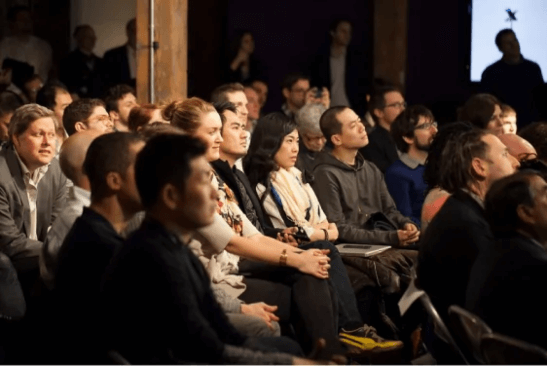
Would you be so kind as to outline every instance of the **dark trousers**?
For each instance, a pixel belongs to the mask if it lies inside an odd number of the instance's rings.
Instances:
[[[327,342],[327,346],[323,353],[325,357],[342,351],[338,340],[337,333],[338,326],[337,322],[338,306],[337,295],[330,282],[310,275],[303,274],[292,268],[275,266],[263,263],[247,260],[240,260],[240,273],[245,275],[246,290],[239,298],[248,303],[263,301],[271,305],[277,305],[279,310],[275,313],[283,320],[289,319],[295,328],[298,339],[305,352],[309,353],[313,348],[317,339],[324,338]]]

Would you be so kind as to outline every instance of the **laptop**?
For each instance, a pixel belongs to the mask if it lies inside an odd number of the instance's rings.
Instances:
[[[349,256],[356,256],[369,257],[378,254],[387,250],[391,248],[391,246],[387,245],[358,244],[343,243],[335,245],[336,247],[342,255]]]

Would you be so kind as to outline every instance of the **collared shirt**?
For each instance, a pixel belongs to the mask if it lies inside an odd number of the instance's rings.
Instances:
[[[485,207],[484,200],[482,199],[476,194],[467,189],[463,188],[462,191],[463,191],[473,198],[484,210]]]
[[[69,188],[66,206],[53,223],[46,237],[39,260],[40,273],[45,283],[52,289],[54,282],[54,277],[57,265],[57,257],[59,249],[68,233],[76,220],[82,214],[84,207],[89,207],[91,193],[88,191],[76,186],[73,186]]]
[[[345,78],[346,54],[345,52],[340,55],[334,57],[331,52],[330,61],[330,67],[331,89],[330,93],[331,99],[331,105],[336,106],[344,106],[351,107],[346,93]]]
[[[283,103],[281,107],[282,112],[287,116],[290,118],[293,118],[294,116],[294,114],[290,109],[287,103]]]
[[[136,70],[137,66],[136,57],[136,53],[135,49],[134,49],[128,45],[126,45],[127,54],[129,66],[130,75],[131,79],[135,79],[136,77]]]
[[[15,148],[14,151],[20,164],[22,171],[28,199],[30,212],[30,218],[29,239],[38,240],[37,235],[37,209],[38,185],[40,181],[44,176],[49,168],[49,164],[42,166],[38,168],[31,174],[25,164],[21,159]]]
[[[412,169],[416,169],[419,165],[425,165],[424,162],[419,161],[414,159],[411,157],[406,153],[402,153],[401,155],[400,153],[400,160],[407,166]]]
[[[39,75],[43,82],[47,80],[52,64],[52,50],[50,45],[46,41],[34,36],[30,36],[27,42],[22,43],[15,37],[5,37],[0,43],[0,65],[5,58],[10,58],[27,63],[34,67],[34,72]]]

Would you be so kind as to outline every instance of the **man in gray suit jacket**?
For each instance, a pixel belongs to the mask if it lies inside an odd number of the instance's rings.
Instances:
[[[37,268],[42,243],[53,220],[64,207],[67,189],[66,178],[61,172],[58,161],[54,159],[57,141],[55,131],[58,124],[52,111],[36,104],[28,104],[17,109],[9,124],[9,143],[0,152],[0,251],[8,255],[19,273]]]

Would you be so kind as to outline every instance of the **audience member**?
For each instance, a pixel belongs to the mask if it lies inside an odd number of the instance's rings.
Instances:
[[[448,191],[441,186],[442,181],[440,176],[441,172],[441,166],[445,163],[443,153],[444,148],[448,141],[452,139],[457,139],[459,135],[472,129],[474,127],[468,122],[454,122],[446,125],[440,128],[431,144],[423,173],[424,181],[428,187],[423,204],[421,216],[421,232],[424,233],[427,227],[433,218],[444,204],[450,195]]]
[[[498,240],[495,245],[485,248],[479,254],[472,268],[468,283],[465,303],[466,308],[480,317],[496,332],[546,348],[547,342],[544,336],[544,331],[547,324],[547,317],[545,313],[545,298],[542,293],[543,280],[547,274],[547,253],[545,249],[547,242],[547,184],[542,175],[532,171],[522,171],[496,182],[490,189],[485,197],[485,215],[495,236]]]
[[[9,9],[7,15],[8,25],[12,35],[4,38],[0,43],[0,64],[7,58],[27,63],[34,68],[34,73],[38,75],[43,83],[47,81],[52,64],[52,50],[50,45],[44,40],[33,35],[33,23],[31,11],[27,6],[18,5]]]
[[[537,159],[537,153],[534,147],[530,143],[519,136],[514,134],[505,134],[500,136],[499,137],[500,141],[507,147],[509,154],[519,161],[532,160]]]
[[[463,106],[458,111],[458,120],[469,122],[478,128],[484,130],[497,136],[503,134],[503,125],[501,103],[497,98],[489,94],[475,94],[467,100]]]
[[[154,104],[144,104],[142,105],[133,107],[130,111],[128,119],[128,126],[129,130],[133,132],[137,132],[141,130],[145,125],[157,122],[164,123],[168,123],[168,121],[164,120],[161,114],[161,109],[158,105]]]
[[[497,47],[503,55],[501,59],[487,67],[482,73],[481,82],[481,86],[485,92],[490,93],[498,97],[505,103],[509,104],[516,110],[519,117],[520,128],[533,121],[538,115],[536,108],[533,104],[535,89],[543,84],[544,81],[541,70],[538,64],[523,57],[520,51],[520,45],[515,33],[512,29],[503,29],[496,34],[495,42]]]
[[[363,147],[360,151],[364,158],[373,163],[384,173],[390,165],[391,165],[400,158],[394,141],[390,134],[391,126],[397,117],[406,107],[406,103],[400,91],[396,87],[390,86],[379,87],[374,89],[369,104],[369,110],[375,122],[376,126],[374,130],[370,133],[368,144]]]
[[[258,93],[250,86],[245,86],[244,91],[248,102],[246,106],[248,111],[247,123],[245,129],[251,133],[252,133],[261,114],[261,107],[259,101]]]
[[[61,82],[50,81],[43,86],[38,92],[36,100],[36,103],[45,107],[53,111],[54,112],[58,122],[57,124],[58,128],[56,132],[58,141],[57,148],[57,153],[59,152],[61,145],[67,136],[63,124],[63,119],[64,111],[72,102],[72,98],[65,86]]]
[[[300,139],[298,157],[296,164],[297,168],[304,173],[307,171],[311,173],[315,165],[315,160],[317,153],[321,151],[325,145],[326,140],[321,130],[319,123],[321,116],[326,110],[324,105],[316,103],[306,105],[299,110],[295,116],[295,120],[297,127]]]
[[[105,105],[103,101],[99,99],[90,99],[84,98],[71,103],[64,111],[63,120],[63,125],[66,132],[69,136],[77,132],[90,129],[94,129],[104,133],[112,132],[114,127],[113,123],[105,109]]]
[[[321,129],[332,151],[319,153],[314,171],[315,180],[312,184],[320,203],[328,218],[338,226],[340,242],[399,245],[405,246],[418,241],[420,232],[411,219],[404,216],[398,211],[388,191],[382,174],[373,164],[363,159],[358,150],[368,144],[368,138],[363,124],[354,111],[346,107],[332,107],[323,114],[320,121]]]
[[[266,82],[262,80],[258,79],[256,79],[250,83],[253,89],[257,92],[259,99],[259,103],[261,110],[265,105],[267,100],[268,92],[268,86]]]
[[[502,104],[501,107],[502,116],[503,124],[503,134],[517,134],[517,118],[516,111],[510,106],[506,104]]]
[[[33,96],[35,96],[38,90],[41,86],[41,80],[34,72],[34,67],[24,62],[22,62],[9,58],[3,60],[2,66],[4,78],[3,83],[3,89],[14,93],[19,97],[20,97],[25,104],[30,103]]]
[[[0,93],[0,143],[7,142],[9,138],[8,135],[9,126],[11,119],[17,108],[19,108],[24,102],[14,93],[10,91],[5,91]]]
[[[547,164],[547,122],[535,122],[525,127],[519,131],[519,136],[520,136],[531,144],[535,149],[537,153],[537,158]]]
[[[169,134],[181,134],[185,135],[185,132],[179,128],[174,126],[169,123],[159,122],[153,122],[143,126],[138,132],[143,138],[147,141],[158,135]]]
[[[82,214],[84,208],[90,205],[90,184],[89,179],[83,170],[83,165],[87,150],[94,139],[102,134],[100,131],[91,129],[74,134],[67,139],[64,143],[59,156],[59,163],[62,171],[69,180],[73,182],[73,186],[68,188],[67,201],[64,208],[53,222],[48,232],[42,248],[39,260],[40,272],[43,281],[50,289],[54,287],[54,280],[57,267],[57,257],[59,249],[67,234],[78,217]]]
[[[359,116],[364,115],[366,108],[365,96],[370,82],[365,74],[369,71],[366,65],[366,61],[362,54],[350,46],[352,35],[352,25],[350,21],[346,19],[339,19],[331,23],[329,33],[330,37],[330,41],[314,59],[313,72],[313,84],[321,87],[325,87],[330,90],[331,98],[331,105],[336,106],[346,106],[351,108],[356,111]]]
[[[128,122],[129,115],[132,108],[138,105],[135,95],[135,92],[133,88],[127,85],[121,84],[109,88],[104,99],[106,105],[106,109],[114,125],[116,131],[126,132],[129,131]]]
[[[138,156],[136,168],[136,180],[143,203],[147,211],[147,217],[140,229],[130,238],[113,260],[107,272],[103,284],[107,318],[105,322],[114,332],[109,338],[113,347],[118,350],[133,363],[229,363],[248,364],[305,362],[306,361],[286,354],[273,353],[252,339],[242,336],[230,324],[214,298],[209,279],[199,261],[189,248],[195,230],[213,223],[217,204],[217,195],[210,181],[210,169],[205,155],[206,145],[188,136],[165,135],[153,138]],[[284,339],[278,339],[276,344],[287,343],[298,353],[299,347]]]
[[[69,53],[60,63],[60,80],[64,82],[67,86],[70,93],[76,94],[81,98],[96,98],[102,95],[103,87],[101,80],[102,66],[102,59],[92,53],[96,43],[96,37],[94,29],[88,24],[77,26],[74,31],[73,36],[76,41],[76,49]]]
[[[64,207],[66,198],[66,177],[62,174],[58,161],[54,159],[56,143],[56,121],[54,113],[46,108],[33,103],[18,108],[11,119],[8,132],[9,144],[0,151],[0,199],[3,203],[0,207],[0,250],[10,258],[19,272],[38,268],[38,258],[49,227]]]
[[[229,67],[227,75],[227,81],[234,82],[245,83],[258,77],[260,72],[260,65],[254,55],[255,45],[253,36],[250,31],[240,31],[233,40],[230,51],[229,58]]]
[[[494,182],[513,173],[519,165],[518,161],[509,154],[508,150],[495,135],[475,128],[469,131],[464,132],[447,141],[442,152],[439,176],[439,185],[452,194],[431,222],[420,243],[419,259],[417,273],[420,286],[427,292],[440,315],[445,317],[449,306],[454,304],[464,306],[466,288],[472,266],[479,252],[486,249],[493,244],[492,234],[484,216],[484,196]]]
[[[136,57],[136,19],[134,18],[127,22],[126,27],[127,42],[123,45],[106,51],[103,58],[104,67],[103,78],[103,83],[107,88],[121,84],[125,84],[135,88],[136,86],[136,70],[137,66]]]
[[[402,152],[400,159],[390,166],[385,173],[385,179],[387,187],[400,213],[411,218],[419,227],[421,223],[421,212],[427,188],[423,175],[429,150],[437,132],[437,125],[431,111],[422,105],[416,105],[408,108],[397,117],[391,127],[391,135],[396,144],[398,150]]]
[[[213,92],[211,98],[211,102],[214,103],[231,102],[236,106],[237,110],[238,117],[243,124],[247,127],[248,120],[248,116],[249,112],[247,108],[248,101],[244,89],[245,89],[243,85],[239,83],[231,83],[227,84],[224,84],[216,88]]]
[[[317,95],[318,89],[316,88],[310,88],[310,78],[300,73],[289,73],[284,78],[282,84],[282,92],[285,102],[281,107],[281,111],[290,118],[294,118],[295,113],[306,104],[315,102],[322,103],[328,108],[330,101],[330,96],[328,91],[326,88],[322,88],[320,96]]]
[[[61,329],[63,349],[70,363],[80,363],[83,354],[92,363],[98,363],[96,358],[102,350],[97,334],[101,329],[98,325],[102,315],[98,312],[101,280],[106,268],[114,254],[124,244],[120,234],[134,214],[142,209],[135,181],[134,165],[137,153],[144,147],[144,141],[138,135],[126,133],[112,133],[103,135],[95,139],[88,148],[83,166],[91,187],[91,202],[89,207],[84,207],[82,215],[75,221],[59,250],[55,280]]]

